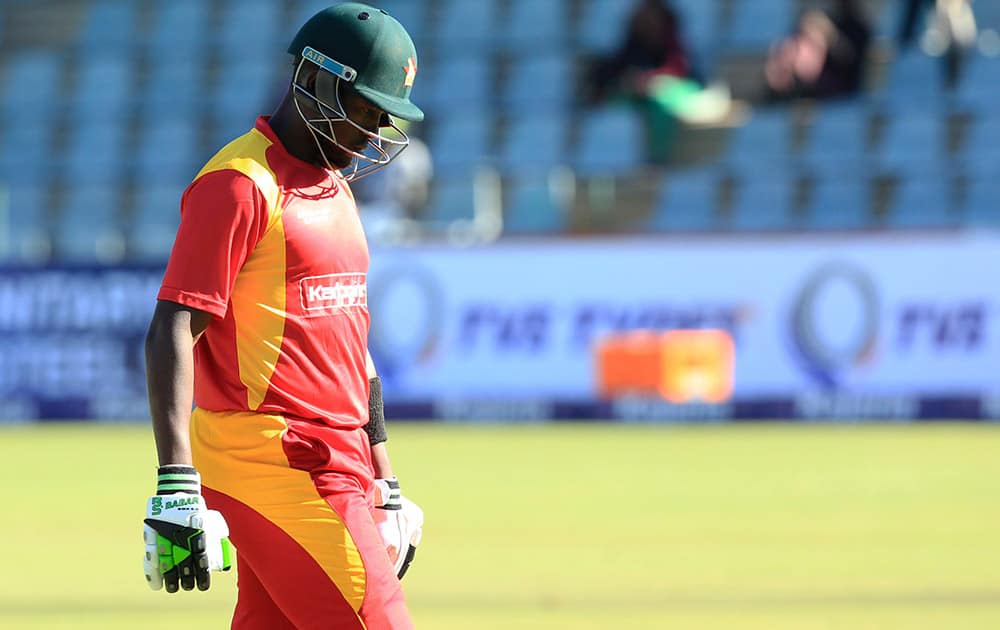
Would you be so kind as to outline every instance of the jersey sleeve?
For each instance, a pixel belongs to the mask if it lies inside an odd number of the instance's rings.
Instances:
[[[181,220],[158,298],[205,311],[220,319],[225,316],[229,299],[237,274],[266,230],[268,222],[267,202],[253,181],[241,173],[231,170],[221,170],[208,173],[198,178],[185,192],[181,201]]]

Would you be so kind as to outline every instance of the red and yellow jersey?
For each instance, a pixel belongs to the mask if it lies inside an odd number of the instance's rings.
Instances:
[[[344,178],[290,156],[262,116],[251,131],[228,144],[209,161],[186,190],[181,201],[181,223],[158,297],[211,313],[215,317],[195,346],[195,405],[210,411],[253,411],[322,421],[335,427],[356,428],[368,422],[368,388],[366,354],[369,320],[366,278],[370,256],[353,197]]]

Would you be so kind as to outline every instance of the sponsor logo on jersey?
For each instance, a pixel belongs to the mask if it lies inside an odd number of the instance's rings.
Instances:
[[[300,280],[300,293],[303,309],[310,315],[322,314],[326,312],[351,308],[367,308],[367,296],[366,273],[341,273],[307,277]]]

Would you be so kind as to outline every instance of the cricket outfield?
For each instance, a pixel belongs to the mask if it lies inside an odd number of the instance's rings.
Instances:
[[[682,628],[703,629],[1000,629],[1000,426],[959,424],[842,426],[770,424],[714,427],[577,425],[493,426],[397,424],[391,428],[390,449],[405,492],[426,510],[424,540],[404,583],[417,628],[430,630]],[[235,596],[235,575],[217,573],[211,592],[153,593],[145,586],[141,566],[141,523],[146,499],[154,486],[155,459],[149,427],[144,425],[61,424],[0,427],[3,563],[0,569],[0,628],[27,630],[74,628],[93,630],[226,628]]]

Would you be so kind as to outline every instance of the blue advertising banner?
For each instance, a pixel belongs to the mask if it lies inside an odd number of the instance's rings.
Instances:
[[[1000,418],[1000,287],[990,270],[1000,269],[1000,234],[950,235],[800,236],[511,242],[472,248],[428,246],[374,250],[367,283],[372,322],[371,349],[384,380],[388,412],[395,417],[467,420],[611,419],[623,421],[714,421],[767,418],[818,419]],[[142,344],[162,275],[162,267],[0,268],[0,420],[65,419],[140,420],[147,417]],[[596,389],[595,343],[609,331],[678,329],[717,328],[731,333],[735,350],[733,400],[723,404],[677,404],[645,399],[600,400]]]
[[[143,342],[163,272],[162,268],[137,267],[125,268],[57,268],[7,268],[0,271],[0,418],[11,421],[39,418],[128,420],[148,417],[145,389]]]

